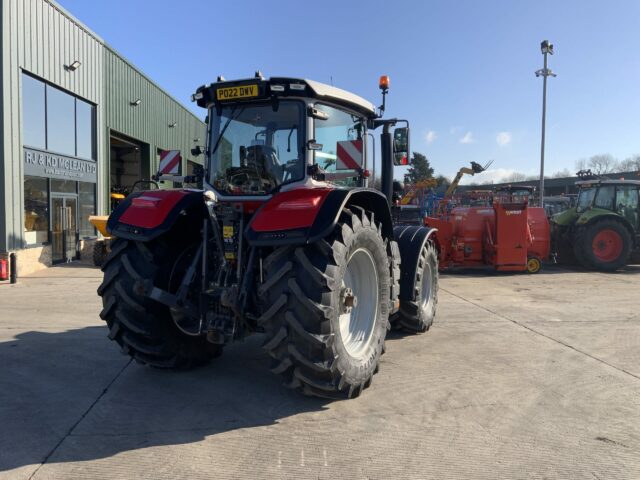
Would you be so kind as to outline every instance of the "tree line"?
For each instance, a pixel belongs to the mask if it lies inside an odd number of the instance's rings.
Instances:
[[[599,154],[586,159],[581,159],[575,162],[575,168],[573,172],[566,168],[546,176],[544,178],[561,178],[574,176],[577,171],[589,169],[595,174],[604,174],[640,171],[640,154],[635,154],[624,160],[618,160],[610,154]],[[436,180],[438,186],[447,186],[451,183],[451,179],[441,174],[436,175],[426,155],[418,152],[413,152],[410,167],[404,178],[405,184],[414,184],[432,178]],[[519,172],[513,172],[499,182],[506,183],[539,180],[539,175],[529,175]],[[375,181],[376,188],[380,188],[380,178]],[[485,185],[493,183],[489,180],[480,184]],[[476,181],[469,185],[479,185]]]

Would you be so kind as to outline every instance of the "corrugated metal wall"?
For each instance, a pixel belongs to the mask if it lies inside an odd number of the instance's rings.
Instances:
[[[137,70],[119,55],[107,46],[104,50],[106,121],[107,130],[127,135],[150,145],[150,157],[142,161],[151,162],[149,171],[153,173],[157,171],[156,155],[157,149],[181,151],[184,167],[187,160],[202,163],[202,157],[193,159],[190,150],[196,145],[195,138],[204,141],[205,129],[203,122]],[[130,104],[138,99],[142,101],[137,107]],[[106,138],[107,149],[110,139]]]
[[[151,172],[155,167],[155,153],[157,148],[182,150],[183,158],[192,160],[189,150],[195,145],[194,138],[203,139],[205,128],[202,122],[143,75],[61,7],[51,0],[2,0],[0,18],[2,49],[0,84],[2,96],[0,103],[0,189],[0,252],[21,248],[23,231],[22,167],[21,106],[21,71],[25,70],[97,105],[98,189],[98,212],[105,212],[108,204],[109,131],[113,130],[149,144],[151,153]],[[72,72],[64,68],[75,60],[81,61],[81,67]],[[138,98],[142,100],[140,107],[131,107],[130,102]],[[177,127],[169,128],[175,122]]]

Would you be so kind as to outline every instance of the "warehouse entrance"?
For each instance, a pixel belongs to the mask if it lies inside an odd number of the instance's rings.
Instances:
[[[123,199],[130,194],[136,182],[144,178],[148,178],[149,167],[148,162],[143,162],[143,159],[149,159],[149,145],[144,143],[123,135],[112,132],[110,136],[110,187],[111,211]]]

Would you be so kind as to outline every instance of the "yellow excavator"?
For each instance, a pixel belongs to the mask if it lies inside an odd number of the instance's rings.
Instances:
[[[488,169],[493,162],[493,159],[483,166],[475,162],[471,161],[471,168],[467,167],[462,167],[458,172],[455,178],[452,182],[447,189],[445,193],[445,198],[451,196],[456,190],[462,178],[465,174],[473,176],[474,175],[482,172]]]

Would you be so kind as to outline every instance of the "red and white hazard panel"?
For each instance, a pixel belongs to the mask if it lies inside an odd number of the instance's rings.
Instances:
[[[171,175],[172,174],[178,174],[181,161],[181,156],[179,150],[163,150],[160,154],[159,174]]]
[[[336,170],[340,170],[361,169],[363,165],[363,140],[352,140],[350,141],[341,141],[337,142],[337,157]]]

